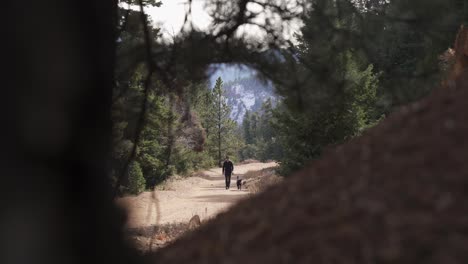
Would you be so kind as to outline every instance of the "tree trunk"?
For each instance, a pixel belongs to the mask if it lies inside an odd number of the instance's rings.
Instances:
[[[218,96],[218,161],[220,166],[222,166],[221,151],[221,120],[221,102],[222,104],[221,97],[221,92]]]
[[[4,176],[2,198],[2,223],[1,227],[3,255],[8,263],[128,263],[133,255],[127,250],[122,238],[123,215],[114,206],[107,174],[111,127],[110,113],[112,92],[114,81],[115,37],[117,1],[111,0],[90,1],[85,3],[78,1],[55,0],[51,1],[8,1],[2,6],[5,32],[6,55],[2,59],[4,72],[2,78],[4,87],[0,109],[2,113],[2,154],[0,165]]]

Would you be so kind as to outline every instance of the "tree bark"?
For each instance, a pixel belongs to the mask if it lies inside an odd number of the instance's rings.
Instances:
[[[7,70],[2,78],[5,89],[0,106],[3,127],[1,133],[3,140],[0,162],[2,174],[8,176],[3,183],[4,189],[2,193],[1,248],[5,250],[0,257],[0,263],[125,263],[137,260],[125,244],[122,236],[123,214],[114,206],[107,174],[107,167],[110,145],[111,122],[110,117],[112,90],[114,83],[115,38],[117,1],[105,0],[87,2],[58,0],[46,1],[8,1],[2,7],[5,33],[6,55],[2,61]]]

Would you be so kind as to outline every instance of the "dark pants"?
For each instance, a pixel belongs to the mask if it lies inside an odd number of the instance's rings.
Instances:
[[[227,188],[229,188],[230,187],[231,175],[232,174],[225,174],[226,189]]]

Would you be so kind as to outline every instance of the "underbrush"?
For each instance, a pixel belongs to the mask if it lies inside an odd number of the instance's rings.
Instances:
[[[247,159],[245,160],[244,160],[238,163],[238,165],[241,165],[253,163],[258,163],[261,161],[254,159]]]
[[[251,192],[249,193],[255,194],[263,191],[272,185],[277,184],[284,179],[278,175],[274,166],[273,168],[269,168],[263,169],[259,171],[249,171],[242,176],[243,183],[245,181],[244,186]]]
[[[143,253],[152,250],[156,250],[163,247],[167,246],[181,236],[189,231],[189,227],[188,223],[170,223],[172,224],[167,224],[155,226],[150,226],[142,228],[130,228],[126,230],[127,235],[130,242],[135,246],[137,250]]]

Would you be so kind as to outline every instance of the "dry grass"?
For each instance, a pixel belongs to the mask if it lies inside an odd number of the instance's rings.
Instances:
[[[259,171],[247,171],[242,178],[243,181],[245,181],[245,187],[249,190],[251,194],[256,194],[262,192],[270,186],[277,184],[284,179],[276,174],[276,168],[267,168]]]
[[[259,160],[251,159],[248,159],[244,160],[238,163],[238,165],[248,164],[253,163],[260,163],[260,162]]]
[[[126,230],[130,243],[134,245],[136,249],[142,253],[147,252],[151,248],[153,251],[164,247],[168,245],[174,241],[182,235],[189,231],[189,227],[188,223],[170,223],[172,224],[167,224],[155,226],[150,226],[142,228],[131,228]]]
[[[155,186],[155,190],[160,191],[175,191],[176,189],[176,185],[182,180],[187,179],[191,176],[183,176],[179,175],[175,174],[177,175],[173,175],[166,180],[162,182]]]

